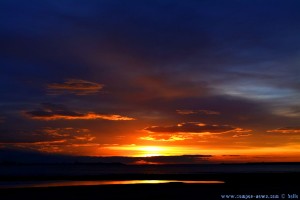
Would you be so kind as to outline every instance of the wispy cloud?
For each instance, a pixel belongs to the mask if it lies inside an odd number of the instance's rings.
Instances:
[[[14,137],[0,137],[0,143],[12,144],[17,143],[22,144],[20,143],[26,144],[24,143],[31,144],[56,143],[60,143],[68,141],[70,141],[74,142],[75,140],[80,141],[91,141],[95,139],[95,137],[90,134],[90,130],[88,129],[76,128],[67,127],[69,128],[60,128],[47,127],[37,130],[26,130],[28,131],[22,130],[0,130],[1,132],[7,134],[14,135]]]
[[[232,136],[232,137],[236,138],[241,137],[247,137],[253,135],[250,133],[248,133],[252,131],[250,130],[245,130],[240,132],[235,132],[237,133]]]
[[[50,116],[36,116],[30,115],[31,119],[42,120],[47,120],[45,121],[52,120],[92,120],[99,119],[115,121],[119,121],[134,120],[134,118],[118,115],[105,115],[93,113],[94,112],[88,112],[90,113],[81,114],[77,116],[70,116],[64,115],[54,114]]]
[[[294,127],[286,127],[270,130],[266,131],[269,133],[280,133],[287,134],[291,133],[294,134],[292,133],[296,134],[300,134],[300,127],[298,126]]]
[[[197,114],[212,115],[219,115],[220,113],[220,112],[209,110],[176,110],[177,113],[183,115]]]
[[[61,83],[56,83],[48,84],[47,87],[49,94],[55,95],[62,94],[67,94],[84,95],[88,95],[96,93],[103,89],[104,85],[102,84],[97,83],[89,81],[77,79],[67,79],[65,82]]]
[[[250,132],[253,130],[245,129],[228,125],[215,125],[217,124],[210,125],[198,122],[189,122],[187,123],[181,123],[174,126],[153,126],[143,129],[149,133],[149,135],[140,137],[139,139],[144,140],[162,142],[172,142],[188,140],[194,140],[200,137],[212,138],[211,139],[226,133],[233,133],[232,137],[242,137],[251,136]]]
[[[189,122],[185,123],[181,123],[173,126],[153,126],[143,129],[151,133],[217,133],[236,132],[241,132],[245,131],[244,129],[236,127],[229,125],[206,124],[198,122]]]
[[[69,109],[62,105],[52,104],[48,103],[44,103],[41,108],[33,111],[28,111],[24,112],[26,116],[32,119],[37,120],[47,120],[45,121],[52,120],[94,120],[98,119],[116,121],[134,120],[134,118],[123,116],[116,114],[100,114],[92,112],[83,113],[69,110]]]
[[[66,128],[59,128],[47,127],[40,130],[23,132],[19,133],[20,138],[17,138],[9,140],[0,140],[0,144],[6,147],[15,148],[22,148],[52,153],[65,152],[63,151],[70,152],[77,150],[73,148],[86,147],[96,147],[100,145],[94,142],[94,140],[96,137],[89,132],[91,131],[87,129],[73,128],[70,127]],[[19,132],[16,130],[11,130],[11,132]]]
[[[143,140],[154,141],[169,142],[178,141],[182,141],[190,139],[192,139],[194,138],[190,135],[186,134],[149,134],[151,135],[140,137],[139,139]]]
[[[42,130],[42,132],[43,132],[50,136],[54,138],[64,138],[69,140],[86,141],[91,141],[95,139],[95,137],[90,134],[90,130],[88,129],[70,128],[72,127],[62,128],[57,128],[47,127]]]

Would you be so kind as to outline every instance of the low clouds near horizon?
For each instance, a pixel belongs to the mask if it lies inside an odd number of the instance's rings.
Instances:
[[[269,133],[276,133],[291,134],[300,134],[300,126],[295,126],[297,127],[287,127],[279,128],[271,130],[266,131]]]
[[[153,126],[145,128],[145,130],[150,132],[153,133],[157,132],[160,133],[208,133],[217,134],[229,132],[248,132],[252,130],[244,130],[244,129],[228,125],[227,125],[207,124],[199,122],[188,122],[186,123],[182,123],[172,126]]]
[[[118,115],[116,114],[99,114],[92,112],[83,113],[79,112],[73,111],[62,105],[47,103],[43,103],[40,109],[39,109],[32,111],[25,111],[24,114],[28,117],[32,119],[39,120],[47,120],[45,121],[52,120],[94,120],[99,119],[106,120],[119,121],[134,120],[136,119],[130,117]]]

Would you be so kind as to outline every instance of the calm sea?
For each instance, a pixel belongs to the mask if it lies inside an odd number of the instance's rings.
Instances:
[[[226,165],[218,164],[194,165],[103,165],[89,164],[85,165],[84,164],[80,165],[4,165],[0,166],[0,178],[4,176],[14,177],[25,176],[93,176],[93,175],[97,176],[108,174],[177,174],[194,174],[217,173],[273,173],[296,172],[300,172],[300,164],[277,164],[273,165],[269,164],[224,164]]]
[[[131,178],[130,174],[140,174],[145,175],[150,174],[159,174],[157,175],[168,174],[176,175],[185,174],[202,174],[247,173],[275,173],[296,172],[300,172],[300,164],[277,164],[273,165],[269,164],[240,164],[224,165],[220,164],[192,165],[102,165],[92,164],[68,165],[58,164],[56,165],[0,165],[0,189],[7,188],[49,187],[72,186],[97,185],[131,184],[148,184],[171,183],[200,184],[221,184],[226,182],[219,180],[151,180],[81,180],[76,180],[76,178],[71,180],[61,180],[56,178],[59,177],[100,177],[104,175],[114,175],[116,176],[124,174]],[[44,179],[42,180],[36,179],[28,180],[25,178],[18,180],[21,177],[50,177],[49,181]],[[57,177],[52,181],[51,177]]]

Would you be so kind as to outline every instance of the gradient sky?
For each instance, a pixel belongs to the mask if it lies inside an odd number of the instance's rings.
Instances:
[[[257,161],[300,161],[300,2],[295,0],[253,0],[249,1],[233,0],[184,0],[130,0],[126,1],[118,0],[1,0],[0,5],[0,94],[0,149],[14,149],[65,154],[98,156],[213,155],[215,159],[229,159]]]

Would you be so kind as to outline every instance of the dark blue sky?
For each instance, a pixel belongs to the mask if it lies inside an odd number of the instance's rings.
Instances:
[[[288,149],[291,156],[300,154],[290,149],[300,146],[300,66],[300,2],[295,0],[254,0],[250,1],[230,0],[183,1],[165,0],[158,1],[118,0],[32,0],[28,1],[4,0],[0,2],[0,94],[0,148],[29,149],[40,151],[90,155],[133,155],[143,151],[138,148],[144,146],[178,146],[195,149],[186,153],[195,153],[197,149],[212,151],[226,149],[246,151],[253,149],[261,149],[260,154],[268,154],[267,148]],[[126,148],[134,145],[138,147],[134,150]],[[175,151],[167,154],[179,154]]]

